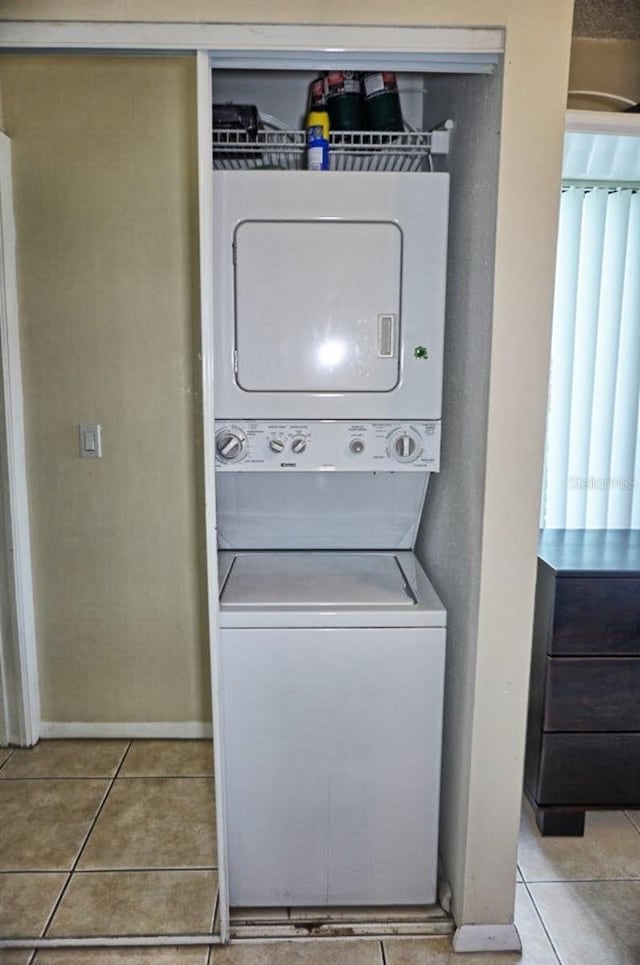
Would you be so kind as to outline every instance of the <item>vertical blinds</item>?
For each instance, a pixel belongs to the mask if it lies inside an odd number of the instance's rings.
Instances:
[[[572,187],[563,188],[561,199],[554,306],[549,401],[541,523],[542,527],[574,528],[640,528],[640,452],[639,429],[640,380],[640,196],[634,188]]]

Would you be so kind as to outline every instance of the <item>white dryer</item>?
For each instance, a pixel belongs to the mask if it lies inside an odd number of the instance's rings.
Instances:
[[[225,552],[220,554],[221,651],[224,683],[223,714],[230,901],[232,906],[281,906],[430,904],[435,901],[441,732],[446,612],[415,557],[411,552]]]
[[[216,376],[215,393],[217,419],[440,419],[441,413],[444,304],[446,276],[449,174],[338,172],[316,177],[304,171],[224,171],[214,173],[214,310],[221,322],[215,329]]]

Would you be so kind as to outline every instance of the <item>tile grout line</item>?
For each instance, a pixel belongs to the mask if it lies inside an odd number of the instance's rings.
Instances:
[[[43,776],[19,777],[1,777],[2,784],[19,781],[28,781],[32,782],[53,780],[62,781],[87,781],[104,779],[105,775],[90,775],[64,776],[47,775]],[[149,774],[147,775],[139,775],[119,776],[118,779],[122,781],[145,780],[203,780],[214,781],[214,775],[208,774],[199,775]],[[4,765],[0,765],[1,770]]]
[[[1,771],[14,754],[16,749],[15,747],[11,748],[10,747],[10,751],[6,759],[0,765],[0,771]]]
[[[637,826],[634,821],[630,814],[625,810],[623,812],[625,816],[632,826],[636,833],[640,834],[640,827]]]
[[[548,929],[542,913],[537,904],[527,882],[523,881],[524,886],[545,934],[551,946],[553,952],[559,964],[560,965],[564,965],[564,963]],[[564,882],[555,882],[559,884],[564,884]]]
[[[121,775],[118,779],[122,781],[137,780],[151,780],[166,779],[173,780],[177,779],[192,780],[204,780],[213,781],[215,776],[213,773],[199,774],[171,774],[159,773],[157,774],[135,774]]]
[[[219,871],[218,865],[188,866],[168,866],[161,865],[159,866],[113,867],[114,866],[82,869],[74,868],[74,874],[81,876],[90,874],[127,873],[133,874],[138,873],[161,872],[200,872]]]
[[[640,875],[635,877],[629,876],[625,877],[593,878],[578,878],[532,879],[525,879],[516,883],[529,884],[579,884],[602,883],[618,883],[623,882],[640,883]]]
[[[85,836],[81,843],[65,883],[46,921],[40,937],[46,937],[48,931],[64,897],[67,892],[76,868],[88,840],[105,805],[118,774],[128,754],[133,742],[134,741],[130,740],[122,755],[114,774],[109,783],[95,815]]]
[[[210,935],[215,935],[216,916],[218,911],[219,897],[219,885],[216,881],[216,890],[215,897],[213,905],[213,912],[211,922]]]
[[[134,740],[130,740],[124,751],[107,789],[103,799],[95,815],[90,827],[81,844],[77,855],[71,870],[72,875],[76,871],[78,863],[80,860],[90,837],[110,795],[112,789],[124,764]]]

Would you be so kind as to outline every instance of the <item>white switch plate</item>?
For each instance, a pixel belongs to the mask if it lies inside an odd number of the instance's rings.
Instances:
[[[102,454],[101,437],[101,424],[79,424],[79,444],[80,456],[83,458],[101,458]]]

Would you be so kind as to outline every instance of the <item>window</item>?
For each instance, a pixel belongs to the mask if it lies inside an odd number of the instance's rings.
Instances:
[[[554,306],[548,415],[541,525],[548,528],[640,528],[640,184],[590,178],[565,182],[561,197]],[[621,138],[633,141],[636,152],[640,146],[640,138]],[[588,155],[593,162],[593,143]],[[565,145],[565,169],[568,153]]]

